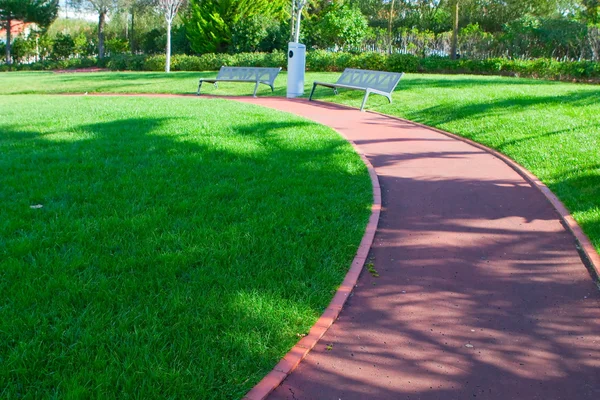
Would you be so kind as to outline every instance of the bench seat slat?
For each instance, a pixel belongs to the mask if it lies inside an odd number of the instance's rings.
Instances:
[[[311,100],[317,85],[333,88],[344,88],[354,90],[360,90],[365,92],[365,94],[360,110],[364,112],[364,107],[367,99],[370,93],[380,94],[386,97],[391,104],[392,100],[391,95],[397,85],[402,77],[404,73],[399,73],[380,71],[375,71],[346,68],[342,74],[335,83],[315,81],[309,98]]]
[[[248,67],[230,67],[222,66],[216,78],[200,78],[197,93],[199,96],[202,83],[205,82],[211,83],[224,82],[250,82],[255,83],[254,96],[255,98],[259,83],[265,84],[271,87],[272,91],[274,90],[274,82],[281,69],[281,68]]]
[[[367,88],[343,84],[326,82],[315,81],[314,84],[316,84],[322,86],[334,88],[344,88],[358,90],[367,90]]]

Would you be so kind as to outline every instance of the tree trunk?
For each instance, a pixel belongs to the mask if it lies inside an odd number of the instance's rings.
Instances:
[[[135,27],[134,23],[135,15],[135,11],[133,7],[132,6],[131,13],[131,20],[130,39],[130,51],[134,54],[136,49],[135,46],[135,35],[134,37],[135,31]]]
[[[459,17],[459,0],[455,0],[453,30],[451,48],[451,59],[456,61],[457,57],[457,43],[458,39]]]
[[[166,57],[165,72],[169,73],[170,71],[171,55],[171,27],[172,23],[171,21],[167,21],[167,34],[166,53]]]
[[[395,0],[391,1],[389,17],[388,32],[388,54],[392,54],[392,45],[393,37],[392,39],[393,33],[393,12],[394,4]]]
[[[5,50],[6,62],[10,69],[11,63],[11,28],[12,22],[10,18],[7,19],[6,34],[6,45]]]
[[[104,31],[105,25],[106,11],[102,9],[99,13],[98,34],[98,56],[99,60],[103,59],[104,57]]]

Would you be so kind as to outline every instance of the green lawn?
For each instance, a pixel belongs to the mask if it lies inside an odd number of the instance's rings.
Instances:
[[[117,98],[17,95],[0,98],[0,398],[135,398],[214,399],[239,398],[260,380],[316,321],[346,273],[364,231],[372,198],[371,185],[365,166],[347,142],[330,129],[296,117],[250,105],[194,98]]]

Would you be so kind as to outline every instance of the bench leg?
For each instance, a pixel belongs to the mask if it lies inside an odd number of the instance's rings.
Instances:
[[[363,111],[370,93],[370,90],[367,89],[365,93],[365,95],[362,102],[360,110],[361,112]]]
[[[313,85],[311,92],[309,96],[309,101],[311,101],[316,87],[317,86],[314,82]]]
[[[203,81],[201,80],[200,79],[197,91],[197,95],[200,95],[200,91]]]
[[[392,102],[392,96],[390,95],[386,95],[386,97],[388,98],[390,105]]]
[[[253,96],[253,97],[257,97],[256,93],[257,93],[258,88],[259,84],[259,82],[257,81],[254,89]]]
[[[274,92],[274,86],[272,85],[268,85],[271,87],[272,93]]]

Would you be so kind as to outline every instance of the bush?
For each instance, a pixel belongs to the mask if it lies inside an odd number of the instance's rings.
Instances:
[[[232,56],[232,65],[238,66],[261,67],[265,67],[265,53],[240,53]]]
[[[172,56],[171,60],[172,66],[172,70],[183,71],[200,71],[204,70],[202,65],[201,58],[196,56],[183,55],[176,55]],[[162,59],[163,61],[162,68],[164,71],[164,55]]]
[[[11,48],[11,55],[14,63],[26,62],[30,58],[34,56],[35,52],[34,46],[35,42],[26,38],[22,36],[17,36],[13,42]]]
[[[321,49],[307,52],[306,65],[307,71],[320,72],[340,72],[347,68],[355,68],[395,72],[450,73],[493,75],[502,75],[571,81],[575,80],[600,82],[600,63],[589,61],[570,61],[560,62],[553,59],[518,60],[502,58],[452,60],[446,57],[434,56],[421,58],[408,54],[396,54],[388,55],[372,52],[357,54],[342,52],[328,52]],[[199,56],[177,55],[172,56],[172,71],[217,71],[222,66],[287,67],[287,53],[276,51],[272,53],[240,53],[235,55],[210,53]],[[151,71],[165,71],[165,55],[146,56],[142,55],[123,54],[110,57],[98,62],[93,58],[75,58],[16,65],[15,70],[37,70],[83,68],[96,65],[108,67],[112,70]],[[2,70],[9,69],[1,65]]]
[[[72,37],[68,34],[58,33],[55,38],[52,46],[51,57],[55,60],[63,60],[67,59],[74,53],[75,47],[75,43]]]
[[[361,68],[365,69],[382,71],[387,69],[388,65],[388,57],[384,54],[373,52],[366,52],[361,54],[357,57],[357,61]]]
[[[308,51],[306,57],[306,69],[310,71],[314,71],[333,72],[338,70],[335,64],[335,60],[337,53],[328,52],[324,50],[316,50],[312,51]]]
[[[112,70],[120,70],[139,71],[144,69],[144,65],[146,60],[146,57],[142,55],[119,54],[109,57],[106,63],[106,67]],[[164,64],[163,67],[164,70]]]
[[[419,58],[413,55],[407,54],[396,53],[388,56],[387,61],[387,66],[386,70],[394,72],[403,72],[408,73],[417,72],[419,69]],[[441,57],[429,57],[436,59]],[[422,60],[428,60],[427,58]]]
[[[287,64],[287,54],[286,52],[278,51],[274,51],[271,53],[266,53],[265,56],[265,60],[266,66],[271,67],[277,67],[286,68]]]
[[[114,55],[126,53],[129,49],[129,43],[127,40],[116,38],[112,39],[108,39],[106,42],[106,50],[110,55]]]
[[[89,68],[97,65],[96,59],[92,58],[72,58],[65,60],[46,60],[32,63],[28,64],[24,64],[18,65],[16,69],[21,71],[38,70],[45,70],[68,69]]]
[[[166,55],[155,55],[153,56],[147,57],[143,64],[143,70],[150,71],[164,71],[166,64]],[[171,60],[171,67],[173,70],[177,70],[177,63],[174,56]]]

